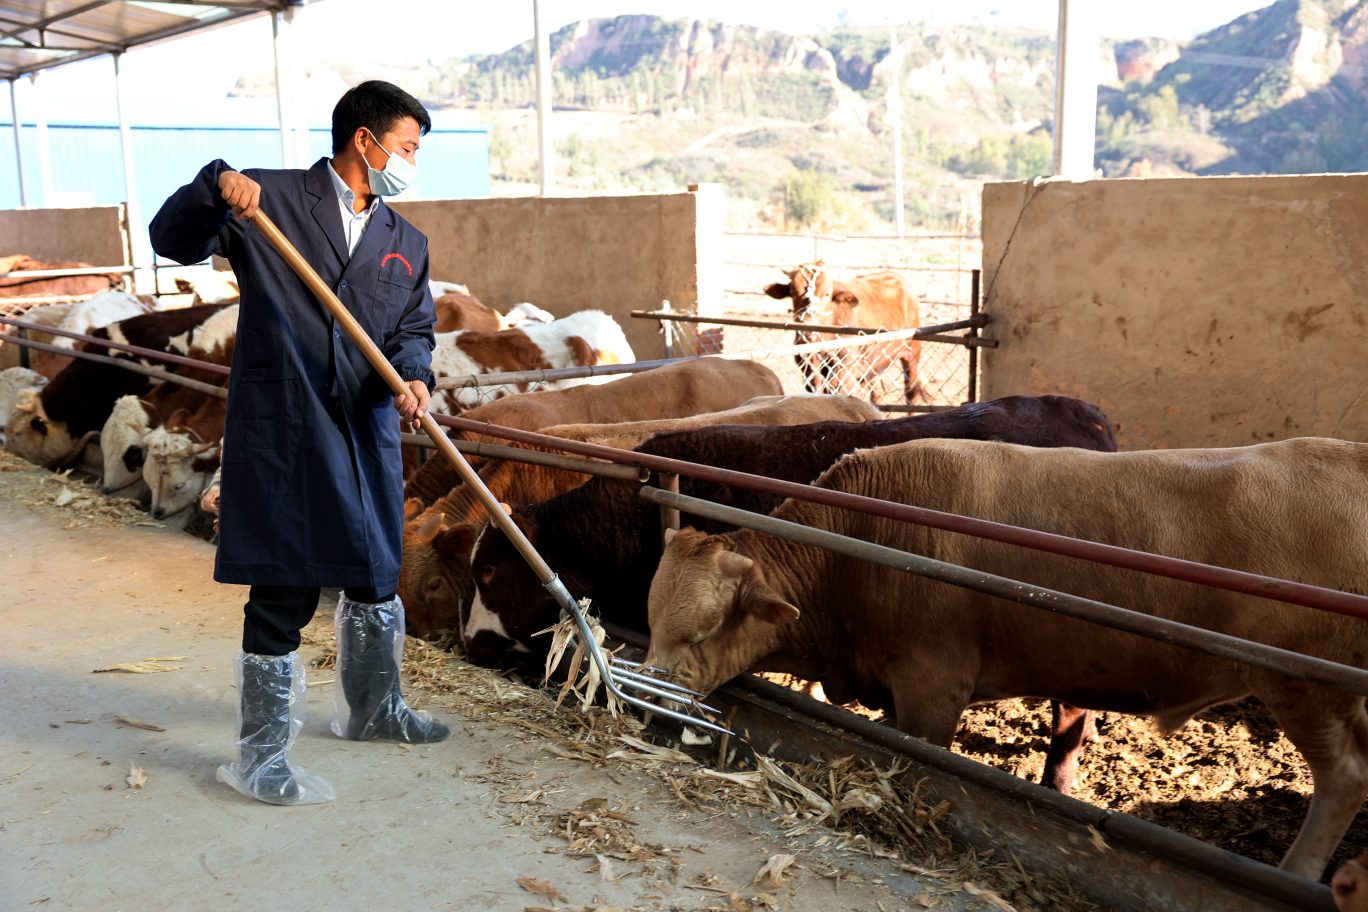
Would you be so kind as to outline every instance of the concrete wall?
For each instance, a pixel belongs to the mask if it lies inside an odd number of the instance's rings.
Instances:
[[[22,209],[0,210],[0,255],[25,254],[45,262],[85,262],[95,266],[118,266],[127,264],[127,238],[124,226],[123,205],[82,208]]]
[[[509,198],[397,202],[392,207],[429,237],[432,278],[465,284],[481,301],[502,311],[526,301],[559,316],[590,307],[608,312],[621,325],[639,360],[664,356],[656,321],[631,319],[629,311],[656,309],[666,299],[675,309],[720,308],[722,296],[722,248],[725,217],[722,185],[704,184],[689,192],[619,196]]]
[[[1064,181],[988,184],[983,196],[985,310],[997,321],[983,333],[1002,340],[999,350],[982,350],[982,397],[1054,393],[1078,396],[1101,405],[1116,424],[1124,449],[1233,446],[1298,436],[1321,436],[1368,442],[1368,378],[1362,365],[1368,342],[1368,175]]]

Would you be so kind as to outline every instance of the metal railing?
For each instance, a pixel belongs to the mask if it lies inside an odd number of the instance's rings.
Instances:
[[[1368,596],[1361,595],[1089,541],[862,496],[649,454],[560,438],[468,419],[443,416],[439,423],[452,428],[661,472],[691,477],[911,523],[1094,562],[1362,618],[1368,618]]]

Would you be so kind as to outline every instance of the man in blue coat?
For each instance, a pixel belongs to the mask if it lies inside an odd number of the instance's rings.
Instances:
[[[286,753],[304,722],[304,669],[296,651],[324,586],[344,588],[336,614],[338,660],[334,733],[349,739],[432,743],[451,733],[442,723],[405,707],[398,682],[404,631],[403,606],[395,594],[400,566],[403,518],[399,420],[420,417],[428,406],[435,318],[426,237],[388,207],[381,197],[402,192],[416,174],[415,154],[431,120],[419,101],[389,82],[369,81],[346,92],[332,113],[333,156],[302,170],[250,170],[241,174],[217,159],[168,199],[150,225],[156,254],[187,265],[217,254],[228,259],[239,281],[241,300],[223,443],[220,536],[214,578],[221,583],[250,585],[242,647],[235,669],[240,701],[239,759],[217,775],[242,793],[276,805],[331,801],[334,793],[325,781],[289,764]],[[367,332],[410,388],[410,395],[395,397],[327,311],[249,221],[261,205]]]

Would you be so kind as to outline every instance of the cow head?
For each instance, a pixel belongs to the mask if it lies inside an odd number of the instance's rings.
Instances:
[[[1341,867],[1332,878],[1331,885],[1335,903],[1340,912],[1368,912],[1368,853],[1364,853]]]
[[[469,565],[470,554],[475,544],[481,525],[473,523],[448,524],[446,515],[440,512],[410,516],[406,506],[407,523],[405,530],[398,593],[405,606],[407,622],[418,636],[426,638],[444,629],[461,630],[466,612],[473,600],[475,588]]]
[[[127,395],[117,400],[101,432],[100,438],[104,464],[103,493],[133,499],[140,499],[149,493],[144,481],[143,468],[145,460],[144,439],[150,430],[148,414],[143,402],[137,396]]]
[[[792,298],[793,304],[793,315],[796,322],[830,324],[833,306],[841,302],[853,307],[859,301],[846,287],[834,281],[824,267],[824,262],[820,260],[814,263],[804,264],[785,272],[789,280],[786,284],[772,284],[765,287],[765,293],[776,299]]]
[[[707,694],[772,651],[778,627],[798,619],[799,611],[766,585],[762,571],[752,559],[736,551],[733,539],[727,535],[709,536],[689,528],[673,534],[667,532],[667,546],[651,586],[648,603],[652,643],[645,663],[680,673],[691,688]]]
[[[35,388],[20,391],[6,428],[5,449],[30,462],[47,467],[59,466],[69,460],[91,435],[76,441],[72,438],[66,423],[51,420],[46,412],[40,391]]]
[[[208,485],[200,499],[200,508],[206,512],[218,516],[220,511],[221,479],[221,467],[216,470],[210,480]]]
[[[193,509],[219,464],[220,446],[217,441],[201,441],[197,433],[182,424],[188,413],[183,409],[170,417],[165,426],[151,430],[146,437],[147,453],[143,469],[143,477],[151,492],[151,514],[154,519],[188,522],[193,514]]]
[[[470,564],[476,588],[476,596],[463,632],[465,648],[472,657],[486,657],[508,651],[532,653],[532,635],[555,623],[559,613],[559,607],[508,538],[492,523],[482,531],[475,545]],[[537,524],[524,505],[519,504],[507,509],[512,520],[535,547],[539,534]]]

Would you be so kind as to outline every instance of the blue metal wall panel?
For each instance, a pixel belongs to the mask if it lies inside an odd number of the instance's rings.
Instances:
[[[273,128],[233,127],[160,127],[136,126],[132,128],[134,162],[144,237],[148,224],[167,197],[212,159],[222,158],[237,169],[281,167],[279,131]],[[54,191],[62,193],[92,193],[94,205],[118,204],[125,198],[118,128],[112,125],[51,124],[49,128]],[[490,195],[488,132],[481,125],[462,129],[438,128],[423,139],[419,159],[419,197],[423,199],[470,198]],[[0,208],[17,208],[20,204],[12,125],[0,122]],[[38,162],[37,129],[28,123],[21,128],[29,203],[35,207],[45,207]],[[331,132],[323,127],[310,130],[310,144],[315,159],[331,154]]]

